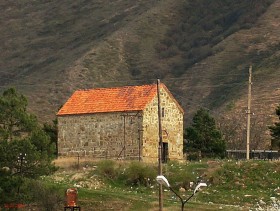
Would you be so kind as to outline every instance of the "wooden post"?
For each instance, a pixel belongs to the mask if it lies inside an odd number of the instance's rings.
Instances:
[[[158,175],[162,175],[162,132],[161,115],[161,109],[160,92],[160,81],[158,78],[157,83],[157,88],[158,106],[158,121],[159,129],[158,133],[159,137],[158,154]],[[159,184],[159,210],[162,211],[163,209],[163,195],[162,184]]]
[[[77,159],[78,162],[77,165],[78,170],[80,166],[80,156],[78,152]]]
[[[252,77],[252,65],[250,65],[249,71],[249,75],[248,92],[248,102],[247,119],[247,133],[246,150],[246,159],[248,160],[250,159],[249,155],[250,149],[250,126],[251,110],[251,93]]]

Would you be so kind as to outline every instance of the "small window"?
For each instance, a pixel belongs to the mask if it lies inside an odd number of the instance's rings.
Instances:
[[[162,109],[162,117],[166,116],[165,115],[165,111],[163,107]]]

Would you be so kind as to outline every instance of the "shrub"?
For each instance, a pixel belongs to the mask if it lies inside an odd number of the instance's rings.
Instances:
[[[172,72],[171,73],[175,76],[177,77],[182,75],[183,73],[184,75],[185,69],[185,65],[181,63],[175,63],[173,64],[172,64],[171,68]]]
[[[46,185],[39,181],[32,181],[30,185],[30,189],[32,197],[32,201],[34,201],[40,208],[40,210],[50,211],[57,210],[63,205],[64,200],[64,196],[65,194],[61,191],[63,190],[58,190],[56,187],[52,186],[46,186]]]
[[[183,165],[179,163],[173,162],[169,162],[167,166],[165,166],[164,172],[163,174],[168,178],[170,185],[176,189],[178,189],[181,187],[185,188],[186,190],[189,189],[190,189],[190,182],[197,182],[197,177],[200,176],[199,174],[197,166],[194,169],[193,167],[195,164],[188,165],[190,164]],[[202,164],[197,164],[200,165]]]
[[[122,163],[118,163],[114,161],[110,160],[102,160],[104,161],[100,161],[97,165],[97,168],[95,172],[96,173],[101,177],[105,177],[112,180],[110,181],[114,183],[114,185],[121,184],[119,185],[136,186],[147,186],[145,187],[152,185],[157,174],[157,170],[155,166],[149,165],[142,162],[134,161]]]
[[[198,152],[191,152],[187,154],[187,160],[192,161],[198,161],[200,158],[200,153]]]
[[[108,178],[112,179],[116,178],[117,175],[115,162],[111,160],[103,160],[98,163],[97,172],[99,175],[106,176]]]
[[[137,76],[141,74],[141,70],[138,70],[140,69],[136,67],[132,67],[128,70],[130,70],[132,76]]]
[[[141,162],[136,162],[136,161],[130,163],[126,171],[126,184],[129,185],[135,186],[136,185],[150,186],[151,185],[151,181],[156,177],[157,173],[156,169],[153,167],[148,165]]]

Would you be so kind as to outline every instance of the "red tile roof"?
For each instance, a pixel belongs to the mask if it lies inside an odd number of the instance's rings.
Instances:
[[[134,111],[139,111],[143,110],[150,101],[157,95],[157,91],[156,84],[150,85],[134,86],[130,86],[111,88],[102,88],[86,90],[79,90],[74,92],[74,93],[62,107],[57,114],[58,116],[63,115],[85,114],[96,113],[111,112]],[[162,82],[160,86],[170,93]],[[177,106],[181,109],[179,105]]]

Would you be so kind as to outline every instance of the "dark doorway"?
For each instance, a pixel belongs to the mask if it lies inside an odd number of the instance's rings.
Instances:
[[[162,153],[163,151],[162,156],[162,162],[165,163],[168,161],[168,143],[163,142],[163,148]]]

